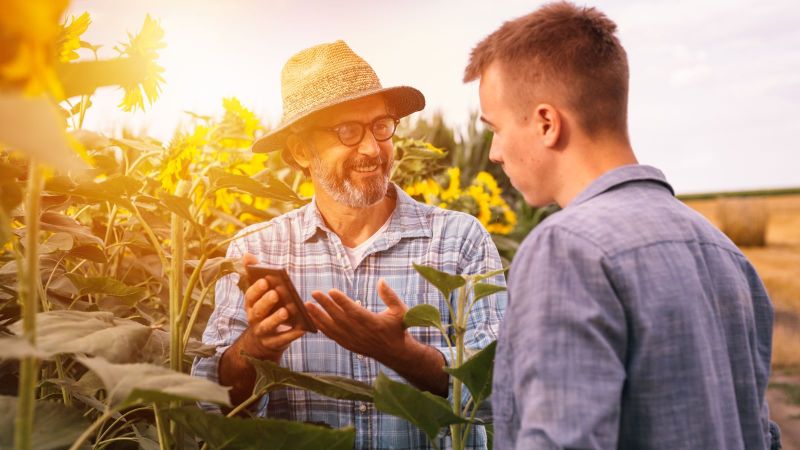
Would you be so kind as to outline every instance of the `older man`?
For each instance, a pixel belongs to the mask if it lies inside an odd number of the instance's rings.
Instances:
[[[448,392],[449,378],[442,368],[448,363],[446,345],[438,334],[424,329],[403,330],[402,317],[409,306],[425,303],[439,307],[444,322],[450,322],[447,305],[436,289],[417,275],[411,263],[427,265],[453,273],[473,274],[500,268],[501,262],[489,235],[472,216],[417,203],[388,179],[394,157],[392,141],[398,119],[424,108],[424,96],[412,87],[382,88],[372,68],[342,41],[305,49],[287,61],[282,74],[284,113],[281,126],[254,144],[256,153],[281,149],[285,161],[310,175],[316,193],[312,203],[272,220],[268,229],[247,235],[251,227],[229,247],[228,257],[243,257],[246,264],[261,262],[286,268],[303,298],[313,297],[317,303],[307,303],[310,315],[323,334],[304,334],[302,330],[278,328],[289,319],[289,312],[279,305],[278,295],[261,279],[241,295],[235,274],[217,282],[217,304],[204,335],[204,342],[219,346],[215,357],[197,360],[192,372],[232,387],[232,402],[239,403],[251,394],[256,373],[241,352],[275,362],[296,371],[343,376],[371,383],[381,371],[444,397]],[[357,448],[428,448],[426,436],[406,421],[380,413],[371,404],[332,399],[296,389],[274,391],[260,403],[260,414],[271,417],[326,423],[334,427],[355,426]],[[493,341],[505,304],[504,294],[499,294],[478,305],[469,323],[468,347],[480,348]],[[482,427],[476,427],[470,447],[484,448],[487,436]],[[505,283],[501,275],[492,282]]]
[[[628,63],[613,22],[598,10],[558,1],[505,24],[475,47],[464,80],[480,79],[480,99],[483,121],[495,132],[489,158],[502,165],[513,184],[533,206],[556,202],[563,208],[532,232],[520,247],[511,269],[509,311],[501,329],[494,376],[495,449],[765,449],[778,439],[776,429],[770,427],[765,392],[769,376],[773,310],[763,284],[749,262],[728,238],[674,197],[672,189],[659,169],[638,164],[627,133]]]

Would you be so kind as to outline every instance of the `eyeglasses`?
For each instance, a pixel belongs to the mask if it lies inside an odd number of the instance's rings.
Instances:
[[[348,146],[356,146],[363,140],[368,126],[376,141],[383,142],[391,139],[395,132],[400,121],[391,116],[388,115],[375,118],[371,123],[364,123],[356,121],[350,121],[341,123],[332,127],[312,127],[311,130],[316,130],[331,131],[335,133],[342,144]]]

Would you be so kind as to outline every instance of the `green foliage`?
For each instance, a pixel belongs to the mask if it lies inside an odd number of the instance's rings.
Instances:
[[[497,342],[493,342],[478,352],[460,366],[456,368],[444,368],[446,372],[462,381],[467,387],[472,395],[474,403],[478,406],[487,398],[491,392],[492,382],[492,372]]]
[[[257,379],[254,391],[259,392],[268,392],[281,387],[294,387],[309,390],[333,398],[357,401],[372,401],[374,393],[371,385],[347,378],[329,375],[316,375],[294,372],[269,361],[247,357],[257,372]]]
[[[467,420],[454,414],[449,403],[443,398],[427,392],[423,392],[407,384],[394,381],[382,373],[377,378],[375,385],[375,406],[380,411],[400,417],[410,422],[425,432],[429,439],[433,442],[443,427],[453,424],[467,423]]]
[[[118,410],[136,405],[179,400],[190,400],[211,402],[223,405],[229,405],[228,389],[208,380],[173,371],[169,369],[155,365],[142,363],[128,364],[113,364],[101,358],[76,357],[78,361],[96,374],[102,381],[108,396],[107,401],[110,408],[114,410]]]
[[[476,283],[474,287],[474,292],[473,303],[479,300],[495,293],[505,291],[507,287],[499,286],[487,283]]]
[[[35,416],[33,432],[30,449],[35,450],[53,450],[65,448],[78,438],[89,425],[80,412],[74,409],[69,408],[58,402],[40,400],[35,403]],[[14,433],[14,418],[17,412],[18,397],[0,396],[0,448],[5,449],[12,448]]]
[[[466,281],[462,276],[454,275],[439,271],[431,267],[414,264],[414,268],[429,282],[435,286],[442,294],[445,300],[449,303],[451,293],[455,290],[465,285]]]
[[[444,328],[441,319],[439,310],[432,305],[426,304],[420,304],[409,309],[403,317],[403,324],[405,328],[416,327],[414,326],[430,327],[434,327],[444,332]]]
[[[167,414],[187,431],[208,444],[211,448],[219,450],[230,450],[259,448],[265,450],[314,450],[318,449],[345,450],[352,450],[355,440],[355,430],[351,427],[336,429],[290,421],[282,420],[253,418],[249,419],[231,418],[206,413],[195,408],[180,408],[171,410]]]

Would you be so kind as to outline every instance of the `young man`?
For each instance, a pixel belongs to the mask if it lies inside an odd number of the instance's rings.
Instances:
[[[289,59],[282,72],[284,113],[281,125],[253,145],[256,152],[280,150],[287,162],[310,175],[316,193],[312,203],[272,220],[266,230],[246,235],[264,224],[242,230],[243,237],[231,243],[227,256],[244,259],[245,264],[260,262],[287,269],[302,298],[315,298],[306,305],[321,334],[304,334],[302,330],[278,327],[289,319],[289,311],[279,305],[278,294],[260,279],[242,295],[234,274],[217,282],[216,307],[204,335],[204,342],[219,346],[215,356],[194,362],[193,373],[232,387],[231,398],[236,405],[251,395],[256,374],[241,352],[275,362],[296,371],[343,376],[372,384],[380,371],[442,396],[448,396],[449,378],[442,369],[449,357],[446,344],[435,330],[419,328],[403,330],[402,315],[411,306],[425,303],[437,306],[449,324],[448,305],[435,288],[415,273],[413,262],[453,273],[476,274],[502,267],[489,233],[470,215],[419,204],[388,180],[395,154],[391,140],[399,118],[424,108],[424,96],[413,87],[382,88],[372,68],[342,41],[306,49]],[[260,404],[259,413],[268,417],[325,423],[334,427],[355,426],[357,448],[396,449],[428,448],[426,435],[404,420],[377,412],[372,404],[331,399],[298,388],[272,392]],[[494,340],[507,297],[500,293],[477,306],[469,323],[468,346],[479,350]],[[487,438],[482,426],[475,429],[470,448],[485,448]],[[502,275],[491,282],[504,284]]]
[[[489,158],[500,165],[529,204],[538,206],[553,202],[564,208],[530,233],[516,255],[509,278],[509,310],[501,328],[494,377],[493,405],[496,449],[588,448],[685,449],[769,449],[772,437],[765,395],[769,372],[773,308],[757,273],[732,242],[700,216],[677,200],[661,171],[638,164],[627,136],[628,67],[626,54],[615,34],[616,25],[598,10],[562,2],[549,4],[526,16],[508,22],[474,47],[464,81],[479,79],[482,119],[494,134]]]

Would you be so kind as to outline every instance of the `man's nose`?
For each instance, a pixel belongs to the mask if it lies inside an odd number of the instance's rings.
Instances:
[[[503,163],[501,152],[499,146],[496,145],[493,138],[490,147],[489,158],[494,164],[502,165]]]
[[[363,155],[371,157],[377,157],[380,153],[380,149],[379,142],[375,138],[371,130],[365,130],[365,134],[363,138],[358,147],[358,152]]]

